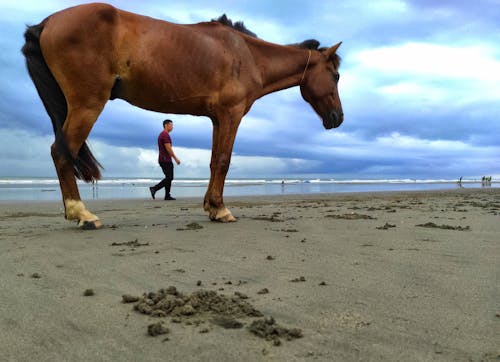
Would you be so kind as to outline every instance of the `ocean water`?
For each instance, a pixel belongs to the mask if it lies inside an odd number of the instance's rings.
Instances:
[[[388,191],[406,191],[452,189],[459,187],[455,180],[422,180],[400,179],[362,180],[310,179],[231,179],[225,181],[224,196],[250,196],[335,193]],[[80,194],[83,200],[96,199],[150,199],[149,187],[159,182],[159,179],[138,178],[111,178],[102,180],[94,184],[79,183]],[[0,202],[17,201],[49,201],[62,200],[57,179],[37,178],[0,178]],[[196,197],[204,197],[208,183],[208,179],[180,179],[173,181],[171,193],[175,198]],[[481,180],[462,180],[462,187],[469,188],[482,188]],[[490,187],[500,187],[500,180],[493,180]],[[163,189],[156,194],[158,199],[164,198]]]

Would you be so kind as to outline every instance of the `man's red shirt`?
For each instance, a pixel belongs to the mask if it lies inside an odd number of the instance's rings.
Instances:
[[[168,153],[165,147],[165,144],[168,143],[172,145],[172,142],[168,132],[166,130],[162,131],[158,137],[158,142],[159,154],[158,161],[161,162],[172,162],[171,156]]]

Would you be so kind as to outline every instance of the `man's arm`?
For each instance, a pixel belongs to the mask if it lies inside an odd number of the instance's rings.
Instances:
[[[169,143],[165,143],[164,145],[167,152],[175,161],[178,165],[181,163],[179,159],[176,156],[174,152],[171,144]]]

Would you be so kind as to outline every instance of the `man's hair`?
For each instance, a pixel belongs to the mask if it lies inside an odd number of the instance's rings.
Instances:
[[[164,128],[166,124],[173,123],[173,121],[169,119],[167,119],[163,121],[163,126]]]

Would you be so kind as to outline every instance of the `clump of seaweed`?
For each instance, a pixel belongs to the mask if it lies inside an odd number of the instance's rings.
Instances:
[[[471,230],[470,226],[464,226],[466,227],[458,226],[442,225],[438,225],[432,222],[428,222],[424,224],[419,224],[415,226],[419,227],[432,228],[437,228],[447,230],[465,231],[469,231]]]

